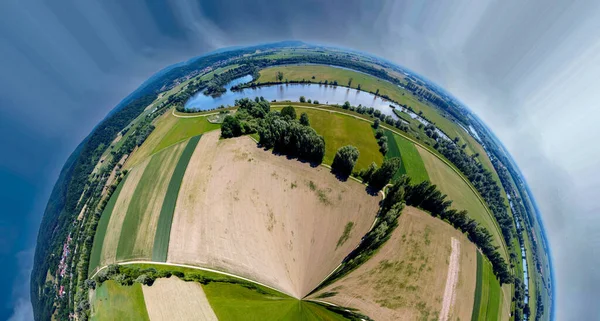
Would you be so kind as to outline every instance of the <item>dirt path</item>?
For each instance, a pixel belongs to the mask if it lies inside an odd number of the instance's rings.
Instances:
[[[451,241],[451,245],[452,251],[450,255],[448,270],[448,273],[446,281],[443,300],[439,320],[442,321],[447,321],[449,317],[456,298],[456,287],[458,280],[460,267],[459,263],[460,253],[460,242],[452,236]]]

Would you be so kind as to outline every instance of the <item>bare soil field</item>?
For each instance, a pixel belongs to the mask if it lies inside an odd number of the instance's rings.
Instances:
[[[405,207],[399,219],[399,225],[390,238],[373,257],[341,279],[313,294],[308,298],[356,309],[375,320],[423,320],[438,319],[443,305],[447,280],[454,270],[458,272],[453,281],[455,301],[450,298],[450,305],[447,309],[448,320],[470,320],[473,307],[477,267],[476,248],[465,236],[448,224],[414,207]],[[455,252],[456,265],[451,268],[452,256],[452,239],[456,239],[460,244],[460,252]]]
[[[152,286],[142,286],[145,301],[150,321],[191,320],[217,321],[217,318],[207,299],[205,294],[200,284],[195,282],[185,282],[173,276],[169,278],[161,278],[156,280]]]
[[[249,137],[219,140],[219,131],[205,133],[200,140],[186,170],[175,209],[170,238],[167,262],[191,264],[236,274],[268,285],[297,298],[301,298],[315,288],[342,260],[358,243],[371,226],[378,210],[379,197],[367,194],[364,186],[352,180],[341,182],[324,167],[316,167],[260,149]],[[352,229],[344,233],[348,222],[352,222]],[[343,235],[344,243],[338,244]]]
[[[131,169],[126,180],[125,181],[114,208],[107,227],[106,234],[102,247],[99,267],[101,267],[108,264],[115,263],[118,244],[127,210],[132,199],[132,197],[145,169],[149,162],[149,158],[147,160],[141,163],[137,166]]]

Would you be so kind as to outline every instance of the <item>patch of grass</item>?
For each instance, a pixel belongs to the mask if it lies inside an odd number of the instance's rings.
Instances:
[[[379,147],[373,134],[370,123],[359,120],[351,116],[334,113],[327,111],[304,108],[294,105],[298,114],[306,112],[310,121],[311,127],[315,129],[319,135],[324,137],[326,144],[325,156],[322,163],[331,165],[338,149],[343,146],[348,145],[353,145],[358,149],[360,154],[353,171],[355,171],[367,168],[374,161],[379,167],[383,161],[383,156],[379,151]],[[281,109],[275,104],[272,109]]]
[[[447,198],[453,201],[451,208],[459,210],[467,210],[470,217],[487,229],[492,235],[494,245],[501,247],[500,253],[507,260],[508,252],[503,241],[501,232],[497,226],[494,218],[467,183],[449,166],[443,162],[431,153],[417,146],[418,155],[419,153],[429,176],[431,183],[437,185],[442,193],[447,194]]]
[[[386,158],[400,157],[402,160],[401,167],[395,175],[394,179],[402,175],[407,175],[410,177],[413,184],[417,184],[429,180],[429,178],[422,159],[413,143],[401,136],[395,134],[389,130],[385,130],[385,134],[388,139],[388,153],[386,154]]]
[[[354,222],[351,221],[347,223],[344,229],[344,231],[342,235],[339,239],[336,246],[336,250],[339,246],[342,246],[349,238],[354,225]]]
[[[328,191],[322,190],[324,189],[319,189],[315,183],[311,180],[307,184],[310,190],[315,192],[320,201],[326,205],[331,205],[331,202],[328,197],[327,194]]]
[[[170,234],[174,211],[182,180],[190,160],[199,141],[202,136],[195,136],[190,139],[182,153],[171,177],[167,191],[165,195],[158,221],[154,242],[152,260],[155,261],[166,262],[167,257]]]
[[[271,294],[262,294],[243,287],[237,284],[219,283],[211,283],[202,286],[211,306],[219,320],[249,320],[247,321],[259,320],[348,320],[347,319],[311,302],[302,301],[287,296]]]
[[[90,274],[98,267],[101,258],[102,248],[106,234],[107,228],[114,208],[119,195],[127,177],[126,175],[117,187],[111,196],[110,199],[106,205],[98,223],[90,257],[88,272]]]
[[[498,281],[493,273],[491,265],[483,256],[478,250],[477,255],[477,278],[474,303],[472,315],[472,321],[495,320],[500,320],[500,308],[502,304],[502,290]]]
[[[220,128],[220,124],[214,124],[209,122],[206,117],[196,117],[192,118],[177,118],[177,120],[161,140],[159,144],[154,148],[153,153],[155,153],[165,148],[187,139],[191,137],[199,135],[206,132]],[[175,117],[171,115],[170,117]]]
[[[91,320],[95,321],[114,320],[149,320],[149,318],[144,299],[141,285],[138,282],[131,286],[121,286],[114,281],[110,280],[105,282],[96,289],[95,298],[92,304],[92,311]]]

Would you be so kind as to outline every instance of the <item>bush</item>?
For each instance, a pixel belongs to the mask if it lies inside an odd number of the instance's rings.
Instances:
[[[369,181],[369,187],[377,191],[381,190],[392,178],[401,166],[401,158],[395,157],[384,160],[382,166],[373,173]]]
[[[306,102],[306,98],[304,96],[300,96],[299,100],[301,103],[305,103]]]
[[[224,120],[221,129],[221,136],[224,138],[239,137],[242,133],[242,127],[240,122],[237,117],[236,117],[229,115],[224,118]]]
[[[375,133],[375,137],[378,139],[382,137],[384,137],[384,133],[383,129],[377,129]]]
[[[283,107],[281,111],[281,115],[284,117],[288,117],[293,120],[296,119],[296,114],[295,110],[293,106],[285,106],[287,107]]]
[[[377,118],[376,118],[372,126],[374,129],[378,129],[380,124],[380,120]]]
[[[357,148],[348,144],[347,146],[340,147],[337,151],[332,164],[332,168],[334,172],[342,176],[347,177],[351,174],[357,160],[359,156],[359,152]]]
[[[300,124],[304,125],[305,126],[310,126],[310,122],[308,116],[304,111],[301,115],[299,120]]]

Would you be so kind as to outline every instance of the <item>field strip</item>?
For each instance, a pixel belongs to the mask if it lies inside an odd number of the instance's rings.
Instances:
[[[190,139],[186,145],[177,163],[172,175],[166,192],[164,198],[158,220],[153,247],[152,260],[157,261],[166,262],[170,237],[171,227],[176,203],[183,178],[189,162],[201,136],[195,136]]]
[[[439,318],[440,321],[447,321],[456,298],[456,292],[455,294],[456,287],[458,280],[458,273],[460,269],[459,263],[460,253],[460,242],[452,236],[451,241],[451,245],[452,251],[450,257],[448,271],[445,287],[443,300]]]
[[[294,296],[281,290],[275,288],[270,286],[247,278],[237,275],[226,272],[221,271],[197,266],[183,264],[163,262],[159,262],[139,260],[140,261],[135,261],[119,262],[114,264],[123,265],[149,264],[180,267],[193,269],[205,271],[219,274],[236,278],[262,286],[283,294],[287,295],[293,298]],[[93,279],[99,272],[108,267],[108,265],[106,265],[96,271],[89,279]]]

